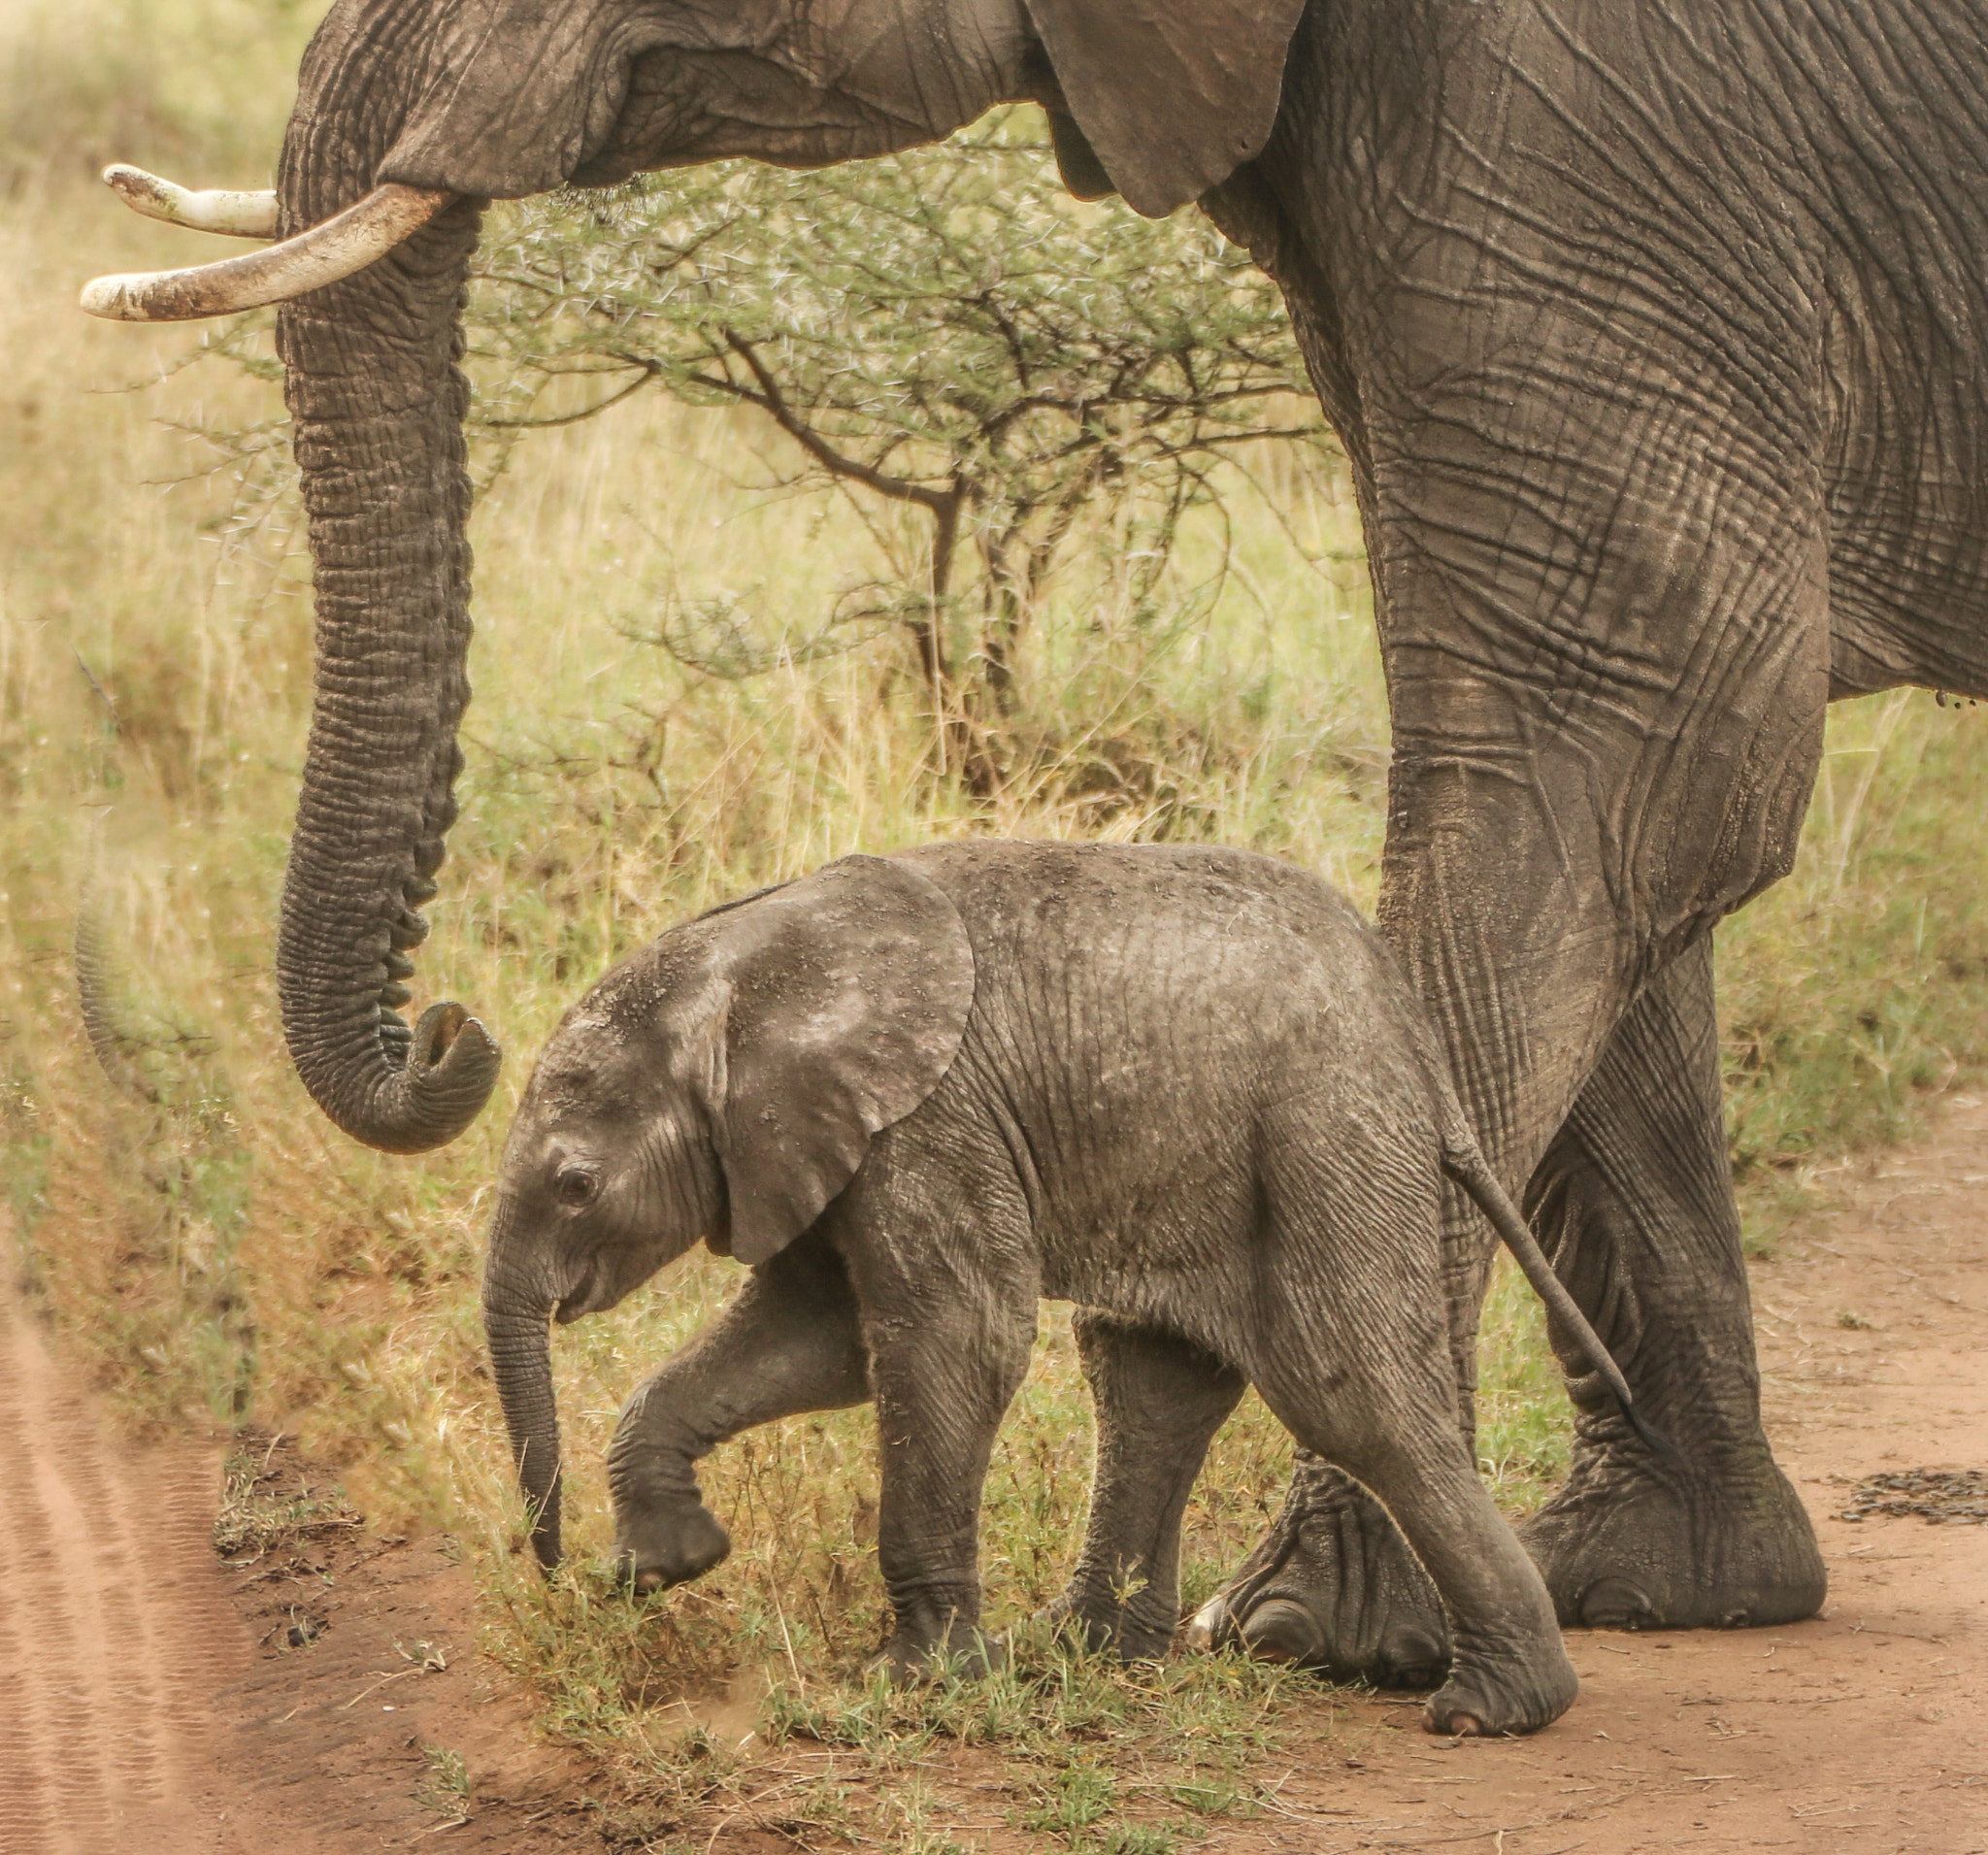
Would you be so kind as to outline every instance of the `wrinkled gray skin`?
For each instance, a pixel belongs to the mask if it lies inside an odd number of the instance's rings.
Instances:
[[[1210,1438],[1249,1381],[1300,1440],[1383,1499],[1441,1594],[1456,1655],[1428,1721],[1439,1732],[1529,1732],[1559,1716],[1576,1690],[1543,1583],[1482,1488],[1458,1428],[1440,1245],[1441,1174],[1481,1167],[1425,1020],[1382,944],[1334,891],[1286,864],[1230,849],[977,843],[844,862],[670,932],[615,969],[568,1014],[540,1060],[507,1145],[484,1290],[501,1391],[545,1561],[558,1557],[558,1450],[546,1326],[611,1307],[702,1237],[755,1270],[730,1308],[644,1382],[624,1408],[610,1459],[620,1554],[638,1587],[694,1578],[725,1556],[728,1537],[698,1496],[693,1464],[727,1437],[778,1417],[876,1399],[881,1441],[878,1558],[896,1616],[888,1662],[907,1677],[942,1649],[978,1657],[977,1507],[996,1429],[1026,1369],[1042,1296],[1070,1300],[1097,1415],[1097,1460],[1085,1546],[1057,1615],[1095,1643],[1133,1657],[1162,1654],[1176,1631],[1180,1515]]]
[[[279,969],[290,1047],[316,1099],[361,1140],[412,1151],[459,1132],[489,1091],[496,1052],[454,1007],[409,1033],[397,1014],[448,820],[468,630],[456,306],[481,197],[742,153],[807,166],[939,137],[1002,96],[1047,100],[1069,176],[1155,213],[1194,196],[1277,278],[1356,474],[1395,726],[1381,927],[1437,1017],[1469,1116],[1679,1460],[1656,1461],[1584,1379],[1572,1479],[1526,1534],[1564,1621],[1622,1625],[1772,1624],[1813,1612],[1825,1586],[1808,1522],[1767,1449],[1719,1107],[1709,931],[1786,870],[1817,762],[1828,698],[1909,681],[1988,695],[1984,323],[1988,325],[1988,3],[1968,0],[339,0],[308,56],[280,178],[285,230],[315,222],[383,180],[456,189],[466,197],[386,261],[285,308],[281,330],[316,560],[320,684],[284,909]],[[1389,1643],[1441,1637],[1434,1601],[1383,1517],[1340,1478],[1312,1466],[1209,1627],[1345,1673],[1409,1675]],[[1474,1309],[1490,1249],[1454,1195],[1445,1223],[1447,1291]],[[1467,1318],[1455,1334],[1460,1379],[1473,1376]]]

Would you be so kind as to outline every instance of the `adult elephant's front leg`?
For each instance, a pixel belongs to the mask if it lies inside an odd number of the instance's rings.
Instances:
[[[1699,1577],[1718,1589],[1718,1615],[1782,1616],[1810,1590],[1757,1428],[1730,1186],[1722,1178],[1705,943],[1716,922],[1789,867],[1820,747],[1829,642],[1824,530],[1809,477],[1742,470],[1758,441],[1711,422],[1621,428],[1619,391],[1514,390],[1508,357],[1536,351],[1631,380],[1647,354],[1589,355],[1592,329],[1483,335],[1484,390],[1471,391],[1467,331],[1450,322],[1457,351],[1440,381],[1369,428],[1375,458],[1362,478],[1396,745],[1379,923],[1436,1019],[1466,1113],[1508,1189],[1519,1191],[1545,1161],[1593,1277],[1583,1307],[1607,1339],[1618,1332],[1610,1298],[1633,1297],[1649,1336],[1635,1372],[1667,1374],[1681,1408],[1701,1396],[1724,1413],[1705,1434],[1680,1421],[1680,1443],[1709,1450],[1665,1522],[1600,1439],[1585,1445],[1578,1488],[1536,1536],[1560,1578],[1599,1587],[1619,1547],[1667,1535],[1665,1591]],[[1272,1535],[1207,1616],[1211,1635],[1383,1682],[1428,1675],[1420,1645],[1443,1646],[1435,1599],[1377,1507],[1340,1475],[1303,1464]],[[1468,1430],[1475,1321],[1491,1238],[1452,1194],[1445,1212],[1462,1420]],[[1700,1521],[1770,1490],[1758,1578],[1729,1576],[1759,1541],[1706,1551],[1726,1521]],[[1705,1336],[1660,1369],[1660,1333],[1680,1343],[1702,1318]],[[1439,384],[1446,416],[1421,415]]]
[[[1610,1394],[1594,1375],[1569,1376],[1577,1416],[1574,1471],[1554,1501],[1521,1530],[1565,1623],[1606,1627],[1727,1627],[1784,1623],[1815,1613],[1824,1599],[1825,1573],[1806,1508],[1772,1458],[1761,1424],[1748,1292],[1724,1136],[1709,941],[1702,941],[1664,971],[1621,1023],[1534,1177],[1526,1209],[1557,1269],[1627,1375],[1641,1408],[1674,1445],[1674,1459],[1657,1458],[1629,1432]]]

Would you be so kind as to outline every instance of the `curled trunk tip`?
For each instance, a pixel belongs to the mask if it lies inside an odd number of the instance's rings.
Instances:
[[[484,1026],[459,1004],[449,1000],[430,1007],[417,1021],[400,1067],[392,1066],[381,1040],[376,1063],[357,1072],[300,1059],[300,1072],[312,1094],[331,1119],[353,1138],[380,1150],[406,1155],[431,1150],[457,1139],[478,1116],[494,1088],[501,1066],[501,1049]]]

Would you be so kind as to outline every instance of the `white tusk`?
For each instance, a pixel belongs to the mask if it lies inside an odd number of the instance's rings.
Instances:
[[[451,192],[389,183],[379,186],[351,207],[296,237],[255,252],[182,270],[101,277],[83,286],[80,307],[95,316],[129,321],[174,321],[223,315],[286,300],[346,278],[374,263],[431,218],[455,196]]]
[[[275,191],[189,190],[133,166],[116,163],[104,171],[102,178],[133,211],[147,217],[206,232],[264,240],[274,239],[279,217]]]

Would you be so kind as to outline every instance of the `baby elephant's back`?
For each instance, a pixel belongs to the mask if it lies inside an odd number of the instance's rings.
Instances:
[[[1425,1023],[1386,949],[1339,892],[1296,867],[1251,852],[1219,847],[985,843],[933,846],[910,857],[954,903],[976,957],[974,1004],[960,1064],[1006,1088],[1041,1163],[1093,1166],[1105,1142],[1149,1179],[1163,1179],[1209,1149],[1253,1139],[1264,1114],[1305,1097],[1315,1119],[1399,1117],[1435,1131],[1428,1082],[1433,1048]]]

